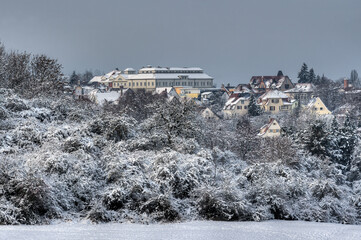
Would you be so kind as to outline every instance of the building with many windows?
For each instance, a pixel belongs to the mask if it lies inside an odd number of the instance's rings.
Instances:
[[[173,67],[155,67],[147,66],[149,67],[142,68],[137,72],[133,68],[128,68],[122,71],[113,71],[101,77],[98,76],[93,78],[89,83],[102,83],[112,88],[124,88],[153,90],[158,87],[163,87],[184,86],[196,88],[213,88],[213,78],[204,72],[203,69],[196,67],[185,67],[181,68]]]
[[[258,103],[265,113],[266,112],[274,114],[277,114],[281,112],[290,112],[290,111],[298,106],[298,104],[297,100],[292,99],[287,95],[281,91],[275,90],[270,90],[264,94],[258,99]]]

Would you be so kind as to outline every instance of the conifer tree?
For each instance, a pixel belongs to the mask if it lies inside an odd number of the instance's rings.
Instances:
[[[336,117],[334,117],[330,127],[330,129],[328,137],[328,155],[332,161],[336,163],[340,163],[342,160],[342,152],[340,148],[340,143],[341,133],[339,125],[336,119]]]
[[[309,72],[308,79],[307,83],[308,82],[309,83],[315,83],[316,82],[316,78],[313,68],[311,68]]]
[[[308,71],[308,67],[306,63],[303,63],[303,64],[299,73],[298,74],[298,79],[299,77],[298,83],[307,83],[308,81],[309,72]]]
[[[309,151],[311,154],[324,158],[327,156],[327,151],[328,145],[326,127],[324,122],[320,120],[316,120],[310,127],[302,137],[303,143],[305,147],[305,149]]]
[[[340,163],[344,165],[349,165],[352,160],[352,155],[356,145],[357,140],[356,129],[355,127],[350,120],[349,116],[347,116],[343,127],[341,130],[341,135],[339,139],[339,145],[340,149],[342,152],[342,159]]]
[[[360,80],[358,76],[358,74],[356,70],[352,70],[351,73],[350,79],[350,83],[355,87],[360,87],[361,83],[360,85]]]
[[[249,104],[248,107],[248,114],[251,116],[259,116],[262,112],[259,106],[257,105],[254,95],[252,94],[250,98]]]
[[[79,75],[75,73],[77,72],[73,71],[72,75],[70,77],[70,83],[71,85],[75,85],[79,83],[78,82],[80,79]]]

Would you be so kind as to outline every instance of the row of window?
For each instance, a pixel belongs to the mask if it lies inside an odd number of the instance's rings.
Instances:
[[[279,106],[279,110],[288,110],[289,108],[289,106]],[[275,111],[276,107],[275,109],[275,106],[270,106],[269,109],[271,111]]]
[[[275,133],[279,132],[279,129],[269,129],[269,132],[272,133],[272,132]]]
[[[242,108],[242,106],[237,106],[237,109],[241,110]],[[243,106],[243,109],[247,109],[249,107],[247,106]]]
[[[158,87],[178,86],[194,86],[196,87],[201,86],[206,87],[206,86],[210,87],[212,86],[212,82],[194,82],[191,81],[187,82],[157,82],[156,85]]]
[[[128,84],[126,83],[120,83],[116,82],[112,84],[114,85],[112,86],[117,87],[123,86],[126,87],[136,87],[134,86],[140,87],[138,86],[142,87],[144,86],[145,87],[154,86],[154,82],[128,82]]]
[[[154,73],[152,72],[159,73],[202,73],[202,71],[197,70],[199,71],[185,70],[167,70],[169,71],[165,70],[146,70],[148,71],[143,70],[138,72],[141,73]]]

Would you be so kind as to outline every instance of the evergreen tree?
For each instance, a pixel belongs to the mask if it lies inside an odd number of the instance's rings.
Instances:
[[[340,143],[341,133],[339,125],[336,119],[336,117],[334,117],[329,131],[328,140],[328,155],[332,161],[336,163],[340,163],[342,160],[342,152],[340,148]]]
[[[341,130],[341,135],[339,141],[339,146],[342,153],[342,158],[340,162],[341,164],[345,165],[349,165],[352,160],[352,156],[354,149],[355,149],[357,140],[356,129],[355,127],[350,120],[349,116],[347,116],[343,127]]]
[[[77,82],[81,79],[80,78],[76,73],[74,70],[72,74],[70,77],[70,83],[71,85],[75,85],[79,83]]]
[[[93,74],[92,72],[87,70],[83,75],[82,73],[81,80],[81,84],[83,85],[87,85],[89,81],[93,78]]]
[[[361,83],[360,85],[360,79],[358,78],[358,74],[356,70],[352,70],[351,73],[350,79],[350,83],[355,87],[360,87]]]
[[[257,105],[256,100],[253,94],[252,94],[250,98],[249,104],[248,107],[248,114],[251,116],[259,116],[262,112],[259,106]]]
[[[312,83],[315,85],[319,85],[321,82],[321,77],[318,75],[317,75],[314,82]]]
[[[302,137],[303,142],[305,149],[309,151],[312,155],[315,155],[320,157],[323,158],[327,156],[327,151],[328,145],[326,127],[324,122],[320,120],[316,120],[309,128],[306,132]]]
[[[308,83],[315,83],[316,82],[316,78],[313,68],[311,68],[309,72],[308,81]]]
[[[298,74],[298,79],[299,77],[298,83],[307,83],[308,81],[309,72],[308,71],[308,67],[306,63],[303,63],[303,64],[299,73]]]

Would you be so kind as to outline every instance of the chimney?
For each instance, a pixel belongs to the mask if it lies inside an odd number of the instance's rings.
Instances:
[[[344,89],[347,89],[349,87],[348,83],[348,79],[346,78],[344,78]]]

